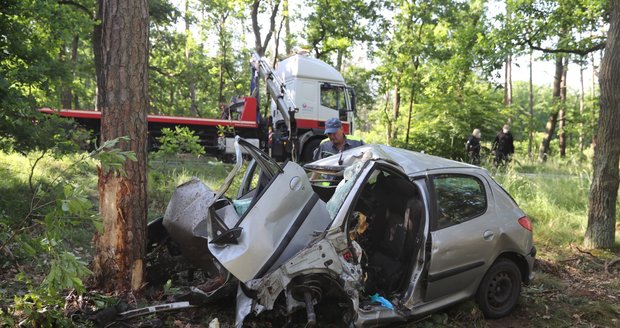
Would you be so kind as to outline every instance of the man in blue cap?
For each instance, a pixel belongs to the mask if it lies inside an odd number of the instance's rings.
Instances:
[[[364,145],[363,141],[352,136],[347,137],[344,133],[341,121],[337,118],[330,118],[325,123],[325,133],[328,137],[328,139],[323,140],[314,155],[314,160],[316,160],[336,154],[349,149]]]

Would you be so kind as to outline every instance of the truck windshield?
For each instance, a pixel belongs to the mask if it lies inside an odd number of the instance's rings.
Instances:
[[[348,94],[345,87],[340,85],[335,85],[328,83],[322,83],[320,92],[321,92],[320,98],[321,106],[327,107],[334,110],[337,110],[339,114],[339,119],[345,121],[347,120],[347,112],[349,109],[348,105],[349,103],[348,99]]]

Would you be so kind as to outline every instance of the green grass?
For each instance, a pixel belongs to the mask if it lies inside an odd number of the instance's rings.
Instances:
[[[588,205],[588,196],[591,179],[591,169],[589,163],[569,158],[564,159],[553,159],[544,164],[535,164],[531,161],[513,162],[511,166],[503,170],[491,170],[493,176],[512,196],[533,221],[535,242],[541,246],[550,247],[562,247],[573,244],[582,244],[587,225]],[[616,235],[616,240],[620,244],[620,236]],[[620,209],[620,197],[616,207]],[[620,211],[618,211],[617,219],[620,219]]]
[[[586,227],[588,198],[591,171],[589,163],[578,158],[551,159],[544,165],[522,158],[516,158],[508,168],[499,170],[488,167],[493,176],[514,198],[534,223],[534,239],[539,252],[537,257],[552,268],[538,268],[536,278],[531,285],[525,288],[517,311],[505,321],[485,321],[474,302],[467,302],[431,316],[417,325],[409,324],[405,326],[436,327],[497,327],[502,326],[545,327],[568,326],[615,326],[620,318],[620,306],[618,301],[581,295],[589,286],[577,286],[571,277],[579,275],[579,283],[589,282],[597,288],[613,292],[620,289],[620,278],[604,273],[600,263],[616,258],[620,255],[617,251],[590,251],[592,255],[580,253],[575,248],[581,246]],[[158,158],[150,161],[148,167],[148,202],[149,220],[162,216],[172,194],[177,186],[195,176],[205,182],[211,189],[216,190],[233,166],[208,157],[177,156],[172,158]],[[19,221],[28,211],[32,197],[28,182],[31,166],[38,154],[25,155],[0,153],[0,237],[7,224]],[[34,173],[34,182],[48,188],[54,179],[60,179],[61,184],[69,183],[84,186],[90,199],[97,206],[97,186],[96,163],[90,159],[73,166],[84,154],[74,154],[58,158],[46,157],[39,162]],[[75,247],[88,261],[90,254],[90,240],[94,232],[94,226],[78,226],[67,232],[71,247]],[[235,191],[238,180],[229,190]],[[620,244],[620,231],[615,236]],[[0,290],[5,287],[0,282]]]

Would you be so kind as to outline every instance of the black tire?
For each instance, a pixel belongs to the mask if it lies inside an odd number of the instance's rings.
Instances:
[[[480,284],[476,295],[476,299],[480,309],[487,318],[494,319],[503,317],[512,312],[518,301],[521,289],[521,273],[517,265],[512,261],[505,259],[500,259],[490,267]]]
[[[313,139],[305,143],[302,153],[302,157],[301,160],[305,163],[313,162],[314,152],[319,146],[321,142],[321,139]]]

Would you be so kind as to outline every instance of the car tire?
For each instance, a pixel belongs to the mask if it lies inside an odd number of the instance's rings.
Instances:
[[[500,259],[494,263],[485,275],[480,284],[476,295],[476,299],[480,309],[486,317],[491,319],[500,318],[505,316],[512,312],[518,301],[521,289],[521,272],[517,265],[512,261],[505,259]]]
[[[313,161],[314,157],[314,153],[315,151],[319,146],[321,142],[321,139],[314,139],[307,142],[304,146],[304,148],[302,154],[302,160],[304,163],[308,163]]]

